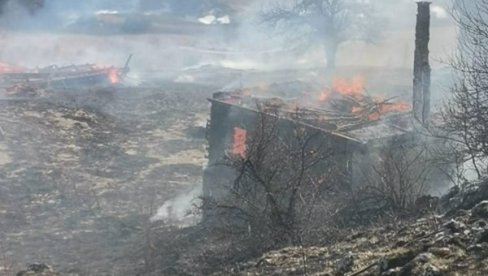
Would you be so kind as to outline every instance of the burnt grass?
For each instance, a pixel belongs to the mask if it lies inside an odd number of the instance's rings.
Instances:
[[[207,99],[215,89],[208,86],[185,84],[166,84],[158,88],[131,87],[72,91],[38,91],[35,96],[10,98],[6,96],[0,100],[0,163],[0,267],[8,263],[18,270],[32,263],[46,263],[51,265],[63,275],[135,275],[145,269],[144,252],[147,239],[146,234],[148,219],[163,202],[198,185],[201,180],[202,165],[199,160],[185,159],[184,153],[177,158],[167,158],[185,151],[194,151],[204,156],[205,140],[200,126],[208,111]]]

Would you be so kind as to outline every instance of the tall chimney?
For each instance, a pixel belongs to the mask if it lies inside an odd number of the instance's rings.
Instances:
[[[416,28],[415,53],[414,60],[413,100],[413,114],[416,119],[427,127],[430,115],[431,79],[431,69],[429,63],[429,50],[428,46],[430,38],[430,6],[431,2],[421,1],[417,3],[418,9]]]

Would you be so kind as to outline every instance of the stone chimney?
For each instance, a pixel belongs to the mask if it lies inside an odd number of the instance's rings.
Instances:
[[[429,50],[428,46],[430,38],[430,6],[431,2],[421,1],[417,3],[418,9],[416,28],[415,50],[414,61],[413,99],[413,117],[427,127],[430,116],[431,80],[431,70],[429,62]]]

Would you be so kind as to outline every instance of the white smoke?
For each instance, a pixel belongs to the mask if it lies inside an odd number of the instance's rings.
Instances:
[[[442,6],[433,5],[431,8],[431,10],[435,18],[441,19],[445,19],[449,17],[449,13],[447,12],[445,8],[441,7]]]
[[[162,221],[168,224],[182,227],[186,227],[194,224],[199,221],[199,217],[192,212],[200,197],[202,193],[202,185],[199,186],[188,192],[183,193],[165,202],[157,211],[155,215],[150,218],[150,222]]]

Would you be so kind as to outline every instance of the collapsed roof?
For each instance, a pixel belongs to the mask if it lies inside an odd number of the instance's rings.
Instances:
[[[411,118],[411,108],[408,103],[375,97],[360,93],[343,93],[333,90],[323,92],[316,100],[293,98],[271,97],[261,97],[252,95],[245,91],[238,90],[233,92],[221,92],[215,93],[213,98],[208,100],[256,112],[261,112],[287,120],[297,122],[305,126],[314,128],[327,133],[362,144],[410,133],[414,130]]]

